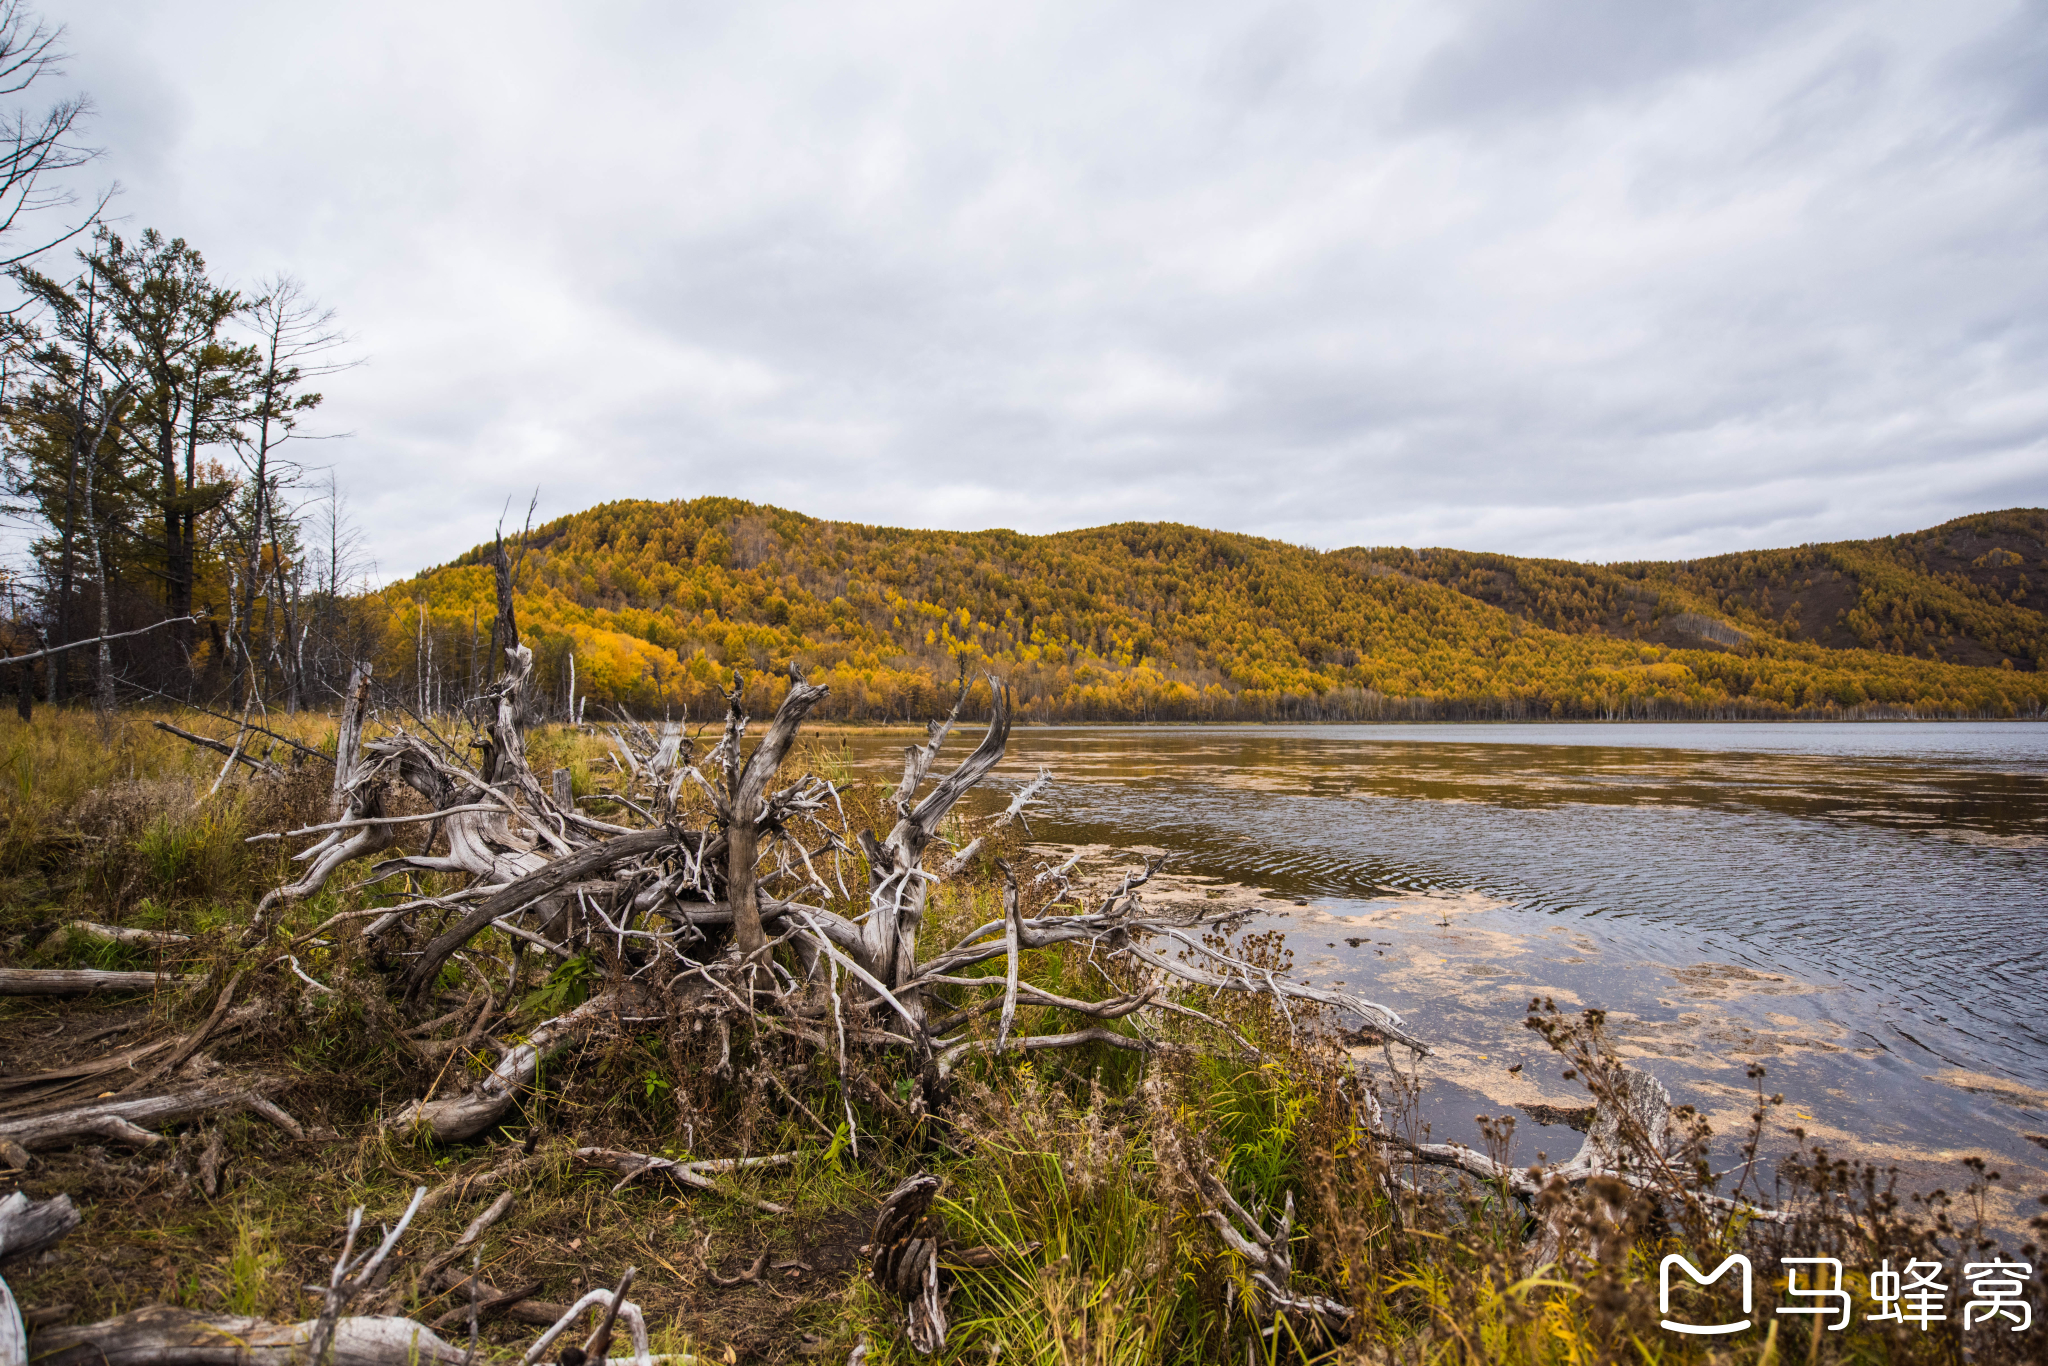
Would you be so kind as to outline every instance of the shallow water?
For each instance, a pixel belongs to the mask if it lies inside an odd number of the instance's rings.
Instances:
[[[1899,723],[1020,728],[997,778],[1015,784],[1043,762],[1056,778],[1031,819],[1046,842],[1173,850],[1179,873],[1252,887],[1272,900],[1301,968],[1395,1008],[1438,1052],[1422,1064],[1423,1116],[1439,1138],[1474,1138],[1474,1114],[1518,1104],[1584,1104],[1521,1022],[1533,994],[1610,1010],[1622,1048],[1730,1133],[1747,1110],[1745,1066],[1760,1061],[1788,1102],[1783,1113],[1840,1151],[1897,1159],[1954,1188],[1953,1160],[1967,1152],[1995,1154],[2010,1178],[2038,1192],[2047,1176],[2048,1080],[2048,725]],[[1575,1150],[1577,1135],[1522,1119],[1518,1157]],[[864,739],[857,756],[884,765],[902,742]]]

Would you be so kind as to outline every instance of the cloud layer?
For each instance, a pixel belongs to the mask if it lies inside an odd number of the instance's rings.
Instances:
[[[2048,10],[2037,4],[1828,4],[1494,0],[1458,5],[590,5],[100,3],[50,9],[71,27],[72,77],[93,94],[125,225],[187,236],[231,279],[290,269],[342,314],[371,363],[330,383],[326,421],[353,436],[316,451],[336,463],[386,578],[468,547],[538,486],[543,516],[618,497],[732,494],[853,521],[1047,531],[1128,519],[1172,519],[1315,544],[1442,544],[1612,561],[1890,532],[2048,495],[2048,163]]]

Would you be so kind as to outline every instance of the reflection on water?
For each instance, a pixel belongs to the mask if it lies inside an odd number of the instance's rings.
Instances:
[[[1614,1010],[1625,1043],[1684,1097],[1723,1117],[1740,1112],[1741,1060],[1760,1057],[1814,1130],[1940,1149],[1989,1146],[2016,1164],[2045,1156],[2025,1135],[2048,1133],[2048,726],[2021,724],[1739,725],[1107,728],[1020,728],[1000,774],[1016,782],[1043,762],[1057,778],[1033,824],[1047,841],[1175,850],[1177,870],[1313,902],[1288,920],[1300,960],[1401,1011],[1424,1037],[1445,1042],[1436,1063],[1439,1135],[1470,1131],[1473,1103],[1522,1104],[1499,1059],[1535,1053],[1520,1022],[1532,990]],[[1414,893],[1470,890],[1456,915],[1418,914]],[[856,755],[886,765],[902,741],[863,737]]]

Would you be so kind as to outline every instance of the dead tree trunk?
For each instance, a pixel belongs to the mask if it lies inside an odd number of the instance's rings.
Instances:
[[[346,808],[348,796],[359,766],[363,730],[369,707],[369,692],[373,670],[372,663],[360,661],[354,665],[344,697],[336,737],[335,770],[329,801],[330,814],[338,818]]]

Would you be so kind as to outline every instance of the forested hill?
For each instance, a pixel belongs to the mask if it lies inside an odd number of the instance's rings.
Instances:
[[[1693,561],[1627,563],[1603,566],[1452,550],[1372,549],[1366,556],[1415,577],[1442,584],[1554,630],[1642,639],[1683,647],[1711,640],[1737,643],[1718,623],[1748,633],[1842,649],[1868,649],[1964,664],[2039,668],[2048,629],[2048,510],[2014,509],[1961,518],[1924,531],[1879,539],[1736,553]]]
[[[794,658],[833,690],[826,714],[855,719],[908,719],[932,713],[966,670],[1003,676],[1031,719],[1316,719],[1433,717],[1772,716],[1799,714],[2041,715],[2048,698],[2041,585],[2048,579],[2041,510],[1985,514],[1911,536],[1668,564],[1593,566],[1461,552],[1357,549],[1328,552],[1172,524],[1131,523],[1046,536],[909,530],[836,522],[728,499],[612,503],[536,528],[515,551],[520,632],[537,653],[542,697],[556,710],[567,700],[572,666],[577,695],[646,712],[667,706],[706,716],[733,668],[761,676]],[[383,677],[409,678],[446,704],[475,689],[486,656],[495,596],[487,546],[381,591],[372,602],[384,629]],[[779,688],[758,676],[762,700]]]

